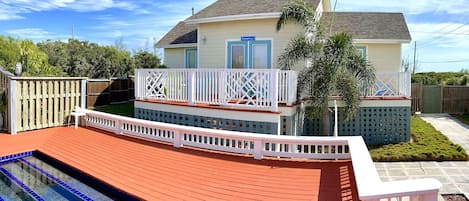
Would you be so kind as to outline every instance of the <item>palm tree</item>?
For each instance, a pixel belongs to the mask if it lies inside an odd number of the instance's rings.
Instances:
[[[294,22],[304,26],[304,32],[292,38],[286,48],[279,57],[278,62],[279,66],[283,69],[290,69],[296,64],[301,61],[306,62],[306,67],[300,71],[298,78],[298,97],[305,105],[305,114],[308,119],[312,119],[322,117],[323,135],[330,135],[329,110],[328,102],[331,94],[340,95],[345,104],[343,111],[345,120],[348,121],[355,117],[359,109],[360,97],[360,91],[366,90],[373,86],[375,78],[374,69],[358,51],[353,45],[352,37],[347,33],[337,33],[325,38],[317,19],[316,14],[313,8],[302,0],[296,0],[291,2],[283,8],[282,13],[277,23],[277,31],[281,30],[284,25],[289,22]]]

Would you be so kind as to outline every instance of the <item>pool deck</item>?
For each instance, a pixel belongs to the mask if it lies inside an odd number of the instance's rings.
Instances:
[[[270,159],[256,160],[251,157],[233,154],[226,154],[192,148],[175,148],[168,144],[114,134],[89,128],[58,127],[21,133],[14,136],[7,134],[0,134],[0,156],[12,154],[26,151],[37,150],[78,169],[108,184],[145,200],[329,200],[358,201],[356,186],[351,161],[324,161],[302,160]]]

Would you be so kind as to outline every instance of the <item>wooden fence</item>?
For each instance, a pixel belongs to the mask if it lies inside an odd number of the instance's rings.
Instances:
[[[411,89],[411,93],[412,101],[411,106],[412,113],[417,112],[421,112],[422,110],[423,102],[422,104],[423,96],[423,84],[419,83],[412,83]]]
[[[86,78],[69,78],[47,77],[11,77],[9,83],[9,108],[11,121],[9,121],[9,128],[11,133],[14,134],[18,132],[43,128],[58,126],[66,123],[67,118],[76,106],[85,106],[85,100]]]
[[[425,86],[419,83],[412,83],[412,112],[420,111],[424,113],[433,113],[437,112],[441,113],[458,114],[469,114],[469,86]]]
[[[442,89],[442,109],[443,113],[456,114],[469,114],[469,86],[444,86]]]
[[[134,76],[130,76],[127,78],[122,78],[100,79],[89,79],[87,82],[87,101],[86,105],[88,108],[97,106],[113,104],[117,103],[126,102],[134,99]]]

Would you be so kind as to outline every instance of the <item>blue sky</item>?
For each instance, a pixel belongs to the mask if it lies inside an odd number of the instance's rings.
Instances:
[[[72,34],[72,26],[75,38],[112,46],[117,40],[122,39],[127,48],[131,50],[146,49],[152,50],[152,44],[159,39],[178,22],[190,16],[192,6],[197,12],[215,1],[213,0],[184,0],[180,1],[164,0],[46,0],[39,1],[32,0],[0,0],[0,34],[30,39],[36,42],[49,39],[66,41]],[[417,41],[417,71],[458,71],[462,69],[469,69],[469,0],[453,0],[449,1],[433,0],[375,0],[371,1],[351,0],[338,0],[335,11],[366,11],[403,12],[406,18],[413,41]],[[413,44],[403,45],[403,57],[413,61]],[[330,0],[333,5],[335,0]]]

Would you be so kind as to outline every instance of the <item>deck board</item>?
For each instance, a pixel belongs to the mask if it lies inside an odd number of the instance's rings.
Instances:
[[[21,133],[15,136],[0,134],[0,155],[6,155],[31,150],[38,150],[113,186],[145,200],[322,200],[358,200],[356,186],[350,161],[326,161],[270,159],[256,160],[251,157],[232,154],[226,154],[189,148],[175,148],[167,144],[125,136],[120,136],[94,129],[66,127],[59,127]]]

